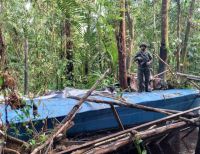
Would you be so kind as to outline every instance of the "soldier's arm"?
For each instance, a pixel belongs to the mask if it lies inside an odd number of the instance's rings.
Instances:
[[[148,56],[150,61],[148,62],[149,66],[153,61],[153,59],[150,53],[148,51]]]
[[[140,52],[137,52],[135,56],[134,57],[134,61],[137,62],[138,62],[138,61],[140,57]]]

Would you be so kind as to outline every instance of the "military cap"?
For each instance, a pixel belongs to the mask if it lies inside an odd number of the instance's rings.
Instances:
[[[143,46],[147,48],[147,44],[143,42],[144,43],[141,43],[139,47],[141,48]]]

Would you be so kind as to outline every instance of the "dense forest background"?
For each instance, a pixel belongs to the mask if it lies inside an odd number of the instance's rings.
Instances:
[[[120,6],[120,0],[28,0],[1,0],[0,4],[0,44],[1,66],[2,70],[7,69],[15,78],[20,91],[26,94],[29,92],[40,94],[49,89],[62,89],[67,86],[71,86],[79,88],[89,88],[94,82],[108,67],[112,67],[112,73],[108,79],[104,80],[104,85],[112,84],[118,82],[118,43],[116,37],[119,30],[119,24],[122,19],[121,12],[125,12],[127,71],[132,73],[136,72],[137,65],[131,61],[131,57],[139,50],[139,44],[144,41],[148,44],[150,52],[159,55],[162,39],[163,13],[166,8],[167,12],[167,33],[166,37],[167,45],[167,62],[174,70],[199,75],[200,69],[200,0],[173,0],[169,1],[165,0],[126,0],[125,9]],[[156,75],[159,65],[159,59],[154,55],[153,67],[153,71]],[[164,6],[165,2],[168,3],[168,7]]]

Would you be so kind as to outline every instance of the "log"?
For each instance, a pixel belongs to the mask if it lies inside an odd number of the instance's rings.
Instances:
[[[93,154],[93,153],[97,154],[101,154],[115,151],[119,148],[132,142],[136,139],[146,139],[150,137],[152,137],[166,133],[168,133],[176,129],[181,128],[187,125],[187,123],[185,122],[176,122],[178,123],[171,124],[164,126],[156,128],[149,130],[142,131],[135,134],[130,134],[120,139],[115,139],[114,141],[110,142],[111,141],[106,142],[102,145],[96,145],[93,147],[80,150],[83,151],[88,154]],[[199,121],[199,119],[197,118],[192,120]],[[78,151],[73,154],[75,154],[79,153],[79,151]]]
[[[170,120],[177,117],[185,114],[188,113],[198,110],[200,110],[200,107],[196,107],[196,108],[191,109],[175,114],[159,119],[157,119],[157,120],[146,123],[143,124],[126,130],[116,133],[110,135],[96,140],[94,141],[89,142],[78,146],[75,146],[59,153],[57,154],[63,154],[69,152],[70,152],[84,148],[88,147],[92,145],[94,145],[98,143],[115,137],[128,133],[133,132],[131,131],[136,130],[147,127],[148,126],[154,125],[158,123],[164,122],[165,121]]]
[[[43,144],[34,149],[31,154],[35,154],[42,150],[43,149],[48,145],[53,142],[51,141],[58,136],[58,135],[64,131],[66,131],[70,128],[70,124],[71,124],[75,116],[78,112],[81,106],[85,101],[87,99],[100,83],[106,76],[110,71],[110,69],[108,69],[96,82],[92,87],[79,101],[72,109],[66,117],[58,127],[54,129],[53,133],[51,133],[49,139]]]
[[[198,76],[187,74],[182,73],[178,72],[175,73],[180,76],[185,77],[192,80],[200,81],[200,76]]]

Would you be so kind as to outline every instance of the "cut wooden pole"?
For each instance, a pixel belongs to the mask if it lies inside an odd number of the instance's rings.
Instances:
[[[79,101],[72,109],[66,117],[58,127],[54,129],[53,133],[50,134],[50,136],[47,141],[43,142],[45,143],[41,145],[34,149],[31,154],[36,154],[43,149],[52,142],[53,139],[54,141],[54,137],[55,138],[61,133],[65,131],[65,132],[69,129],[72,122],[76,114],[79,110],[81,106],[84,102],[87,99],[100,83],[106,76],[110,71],[110,69],[108,69],[96,82],[88,92],[87,90],[87,92]]]
[[[172,113],[165,111],[162,110],[157,108],[146,106],[138,104],[133,104],[131,105],[136,105],[136,107],[138,107],[143,110],[146,109],[147,111],[150,110],[151,111],[152,110],[153,111],[154,109],[154,112],[158,112],[163,113],[167,115],[174,115]],[[130,105],[132,104],[123,99],[118,99],[114,97],[112,98],[115,99],[125,104],[130,104]],[[184,117],[179,117],[179,119],[180,119],[187,122],[192,123],[194,123],[192,121]]]
[[[115,137],[128,133],[133,132],[131,131],[136,130],[159,123],[176,118],[187,113],[189,113],[195,111],[200,110],[200,107],[195,107],[197,108],[194,108],[184,111],[180,113],[175,114],[159,119],[157,119],[157,120],[146,123],[143,124],[126,130],[110,135],[96,140],[94,141],[89,142],[78,146],[75,146],[59,153],[57,154],[63,154],[65,153],[74,151],[80,149],[91,146],[92,145],[96,144],[103,141],[108,140]]]
[[[96,103],[105,104],[111,105],[111,104],[115,105],[120,106],[131,108],[135,108],[134,106],[132,107],[132,102],[131,104],[127,103],[125,104],[121,103],[118,101],[119,102],[113,101],[102,100],[89,98],[85,100],[88,102],[92,102]],[[156,109],[160,109],[162,112],[162,110],[166,112],[172,113],[174,114],[182,112],[182,111],[173,110],[167,109],[156,108]],[[187,113],[183,115],[190,118],[193,117],[197,117],[198,115],[199,114],[194,114],[192,111],[191,113]],[[70,96],[67,98],[77,99],[75,100],[80,100],[80,97],[74,96]],[[141,106],[143,106],[142,104]]]
[[[170,70],[168,69],[160,73],[153,76],[153,78],[159,77],[161,75],[168,72]]]
[[[193,83],[193,87],[194,86],[199,90],[200,90],[200,86],[194,82],[190,80],[189,81],[192,85]]]
[[[197,117],[200,115],[198,114],[196,114],[192,112],[188,113],[183,115],[188,118]],[[183,111],[174,110],[166,109],[162,109],[166,111],[174,114],[182,112]]]
[[[195,80],[200,80],[200,76],[198,76],[187,74],[182,73],[178,72],[176,72],[177,75],[191,79],[195,79],[193,80],[197,79]]]
[[[173,77],[174,76],[176,80],[177,78],[177,77],[173,72],[169,64],[166,63],[160,56],[155,53],[153,53],[159,60],[167,66]],[[161,71],[161,73],[162,73],[162,72]]]
[[[116,120],[118,124],[120,129],[123,130],[124,130],[124,127],[117,112],[114,106],[115,105],[110,105]]]
[[[165,109],[156,108],[148,106],[146,106],[138,104],[133,104],[124,100],[120,99],[120,100],[113,97],[114,100],[115,99],[118,101],[108,101],[104,100],[90,99],[86,99],[86,101],[98,103],[102,103],[111,105],[115,105],[131,108],[139,109],[147,111],[156,112],[168,115],[172,115],[173,113],[170,112],[165,110]],[[192,123],[193,122],[188,119],[183,117],[182,117],[178,117],[182,120]],[[71,98],[79,100],[80,98],[75,96],[71,96],[68,98]],[[111,98],[112,98],[112,97],[108,97]],[[123,103],[120,103],[121,102]]]
[[[107,142],[107,144],[99,146],[91,147],[92,148],[88,150],[88,152],[98,154],[101,154],[115,151],[119,148],[130,143],[134,140],[139,138],[140,139],[144,139],[155,136],[166,133],[170,132],[178,128],[182,128],[184,126],[188,124],[185,122],[177,122],[179,123],[171,124],[164,126],[153,129],[140,132],[136,133],[135,135],[131,135],[127,136],[124,137],[119,140],[115,140],[114,142]],[[114,147],[111,145],[117,145],[117,147],[114,146]],[[87,154],[87,151],[85,151],[86,152]]]

